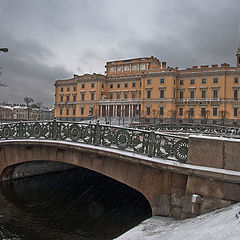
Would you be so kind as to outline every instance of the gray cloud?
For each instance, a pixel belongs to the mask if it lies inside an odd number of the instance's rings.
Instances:
[[[10,51],[8,54],[0,54],[0,64],[4,72],[2,78],[8,81],[10,87],[0,90],[0,101],[7,100],[11,102],[15,101],[20,102],[27,95],[42,101],[46,104],[52,104],[54,91],[53,83],[58,78],[62,79],[71,77],[73,73],[97,72],[103,74],[105,62],[111,60],[155,55],[162,61],[167,61],[168,65],[173,66],[186,67],[194,65],[222,63],[227,62],[235,66],[235,54],[239,38],[240,8],[239,0],[204,0],[200,1],[194,0],[124,0],[120,1],[104,0],[82,0],[78,1],[72,0],[67,1],[61,0],[42,1],[28,0],[0,0],[0,19],[1,47],[9,47]]]

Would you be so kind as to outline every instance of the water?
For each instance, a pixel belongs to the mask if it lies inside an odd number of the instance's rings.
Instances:
[[[0,239],[17,240],[30,240],[67,239],[65,240],[80,239],[87,240],[94,239],[99,240],[112,239],[120,235],[134,226],[151,216],[151,209],[146,199],[139,193],[123,184],[121,184],[114,180],[91,171],[81,168],[76,168],[67,171],[26,178],[2,183],[0,189]]]

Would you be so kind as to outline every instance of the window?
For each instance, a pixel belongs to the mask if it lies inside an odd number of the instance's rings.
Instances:
[[[195,80],[193,79],[191,79],[190,82],[190,84],[195,84]]]
[[[61,92],[63,92],[64,88],[61,88]]]
[[[201,93],[201,98],[205,99],[206,97],[206,90],[202,90]]]
[[[238,78],[236,78],[238,77],[234,78],[234,83],[238,83]]]
[[[91,83],[91,88],[94,88],[95,86],[95,84],[93,83]]]
[[[81,107],[80,110],[81,115],[84,115],[84,107]]]
[[[81,99],[83,102],[85,98],[85,94],[83,92],[81,95]]]
[[[160,90],[160,98],[164,98],[164,90]]]
[[[92,93],[91,94],[91,100],[94,100],[94,95],[96,94]]]
[[[141,89],[139,92],[139,99],[141,96]]]
[[[218,108],[217,107],[213,107],[213,116],[217,116],[218,114]]]
[[[159,115],[162,116],[164,115],[164,107],[160,107],[159,110]]]
[[[151,79],[147,79],[147,84],[150,85],[151,83]]]
[[[238,108],[234,108],[234,117],[237,117],[238,115]]]
[[[113,88],[113,84],[110,84],[110,88]]]
[[[204,116],[202,117],[206,116],[206,111],[205,107],[202,107],[201,110],[201,116]]]
[[[127,99],[128,97],[128,93],[126,91],[124,94],[124,99]]]
[[[189,110],[190,114],[190,116],[194,116],[194,108],[190,108]]]
[[[183,108],[179,108],[179,116],[183,116]]]
[[[136,83],[134,82],[132,82],[132,87],[135,88],[136,87]]]
[[[60,96],[60,101],[63,102],[63,95]]]
[[[132,92],[132,99],[135,99],[136,97],[136,93],[134,92]]]
[[[124,86],[126,89],[128,87],[128,83],[125,83]]]
[[[218,78],[213,78],[213,83],[218,83]]]
[[[83,82],[82,86],[83,90],[85,88],[85,84]]]
[[[63,109],[60,109],[60,115],[63,115]]]
[[[72,110],[73,115],[76,115],[76,109],[74,107]]]
[[[118,83],[117,86],[117,88],[120,88],[120,83]]]
[[[164,84],[165,80],[164,78],[161,78],[160,81],[161,84]]]
[[[184,97],[184,91],[179,91],[179,99],[183,99]]]
[[[147,98],[150,99],[151,97],[151,91],[149,89],[147,92]]]
[[[104,84],[100,85],[103,87],[101,88],[104,88]]]
[[[70,91],[70,87],[67,87],[67,91]]]
[[[109,93],[109,99],[113,99],[113,93]]]
[[[184,84],[184,80],[182,78],[180,81],[180,85],[183,85]]]
[[[117,95],[117,99],[120,99],[120,93],[117,93],[116,97]]]
[[[146,107],[146,115],[150,116],[148,115],[150,115],[150,111],[151,107]]]
[[[202,80],[202,84],[206,84],[206,79],[204,77]]]
[[[73,95],[73,100],[75,103],[76,99],[76,95]]]
[[[76,91],[77,89],[77,87],[75,85],[73,88],[73,91]]]
[[[140,70],[145,70],[145,64],[141,64],[140,66]]]
[[[66,111],[66,115],[69,115],[69,109],[67,107]]]
[[[70,96],[68,94],[66,97],[66,101],[69,102],[70,100]]]
[[[195,96],[195,91],[191,90],[190,93],[190,97],[192,100]]]
[[[93,107],[90,107],[89,110],[89,115],[91,116],[93,113]]]
[[[234,91],[234,100],[237,100],[238,98],[238,90],[236,88]]]
[[[218,90],[214,89],[213,92],[213,98],[218,98]]]

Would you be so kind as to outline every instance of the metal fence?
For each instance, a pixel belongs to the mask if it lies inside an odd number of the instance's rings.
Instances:
[[[220,136],[227,136],[240,137],[240,128],[234,127],[223,126],[215,125],[195,124],[155,124],[157,125],[151,124],[153,125],[137,125],[133,128],[161,132],[173,132],[178,133],[176,132],[183,133],[197,133],[208,134],[212,134]]]
[[[76,143],[82,143],[109,148],[117,149],[153,157],[175,160],[181,162],[186,162],[188,155],[188,139],[184,137],[174,136],[158,133],[148,130],[119,127],[107,125],[88,123],[64,122],[53,120],[55,121],[29,122],[6,123],[0,124],[0,140],[2,141],[10,139],[20,139],[25,140],[30,139],[68,141]]]

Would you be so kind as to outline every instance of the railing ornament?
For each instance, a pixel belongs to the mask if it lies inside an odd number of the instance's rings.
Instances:
[[[232,127],[216,125],[198,124],[185,123],[183,124],[178,124],[174,123],[176,124],[165,124],[145,125],[140,125],[134,126],[134,129],[138,129],[151,130],[157,132],[170,132],[179,133],[177,132],[184,133],[196,133],[209,134],[213,134],[216,136],[233,136],[240,137],[240,128],[236,127]]]
[[[2,141],[10,139],[23,139],[21,140],[30,139],[47,140],[75,142],[110,148],[118,150],[131,152],[144,155],[150,157],[169,159],[181,162],[186,162],[188,155],[188,139],[184,137],[172,136],[154,131],[151,126],[150,130],[136,129],[124,127],[120,127],[107,125],[90,123],[66,122],[54,120],[54,121],[25,122],[7,123],[0,124],[0,140]]]

